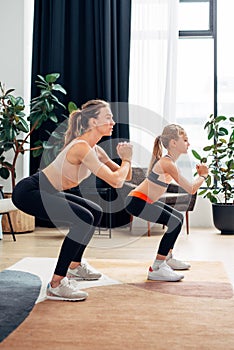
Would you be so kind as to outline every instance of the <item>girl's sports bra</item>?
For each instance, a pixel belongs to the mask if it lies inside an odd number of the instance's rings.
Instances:
[[[148,180],[163,187],[166,187],[167,188],[169,184],[162,181],[158,180],[159,176],[160,175],[151,171],[147,177]]]
[[[167,188],[169,184],[165,182],[158,180],[159,176],[160,175],[156,173],[151,170],[151,171],[147,177],[148,180],[160,186]],[[158,160],[157,160],[153,163],[152,168],[153,168],[155,164],[156,164]],[[166,155],[164,156],[170,158],[170,156]]]

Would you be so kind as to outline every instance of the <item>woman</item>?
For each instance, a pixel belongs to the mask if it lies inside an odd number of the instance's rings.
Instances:
[[[44,220],[50,220],[56,224],[67,222],[69,231],[63,242],[54,273],[47,289],[47,298],[57,300],[70,300],[74,301],[87,299],[87,293],[78,289],[77,279],[98,279],[101,275],[90,271],[81,261],[85,249],[93,235],[95,228],[100,221],[102,214],[101,208],[95,203],[77,196],[62,192],[78,185],[92,173],[102,179],[113,187],[117,188],[122,186],[125,180],[131,179],[131,169],[132,147],[129,143],[125,142],[117,144],[117,152],[122,161],[120,166],[111,160],[104,151],[97,143],[104,136],[111,136],[115,123],[108,103],[101,100],[91,100],[84,104],[81,109],[72,112],[70,116],[63,149],[53,162],[43,170],[19,182],[14,189],[12,199],[15,205],[21,210],[29,214]]]
[[[154,223],[162,224],[167,226],[167,230],[164,234],[161,240],[156,257],[152,265],[149,269],[148,275],[148,279],[152,280],[169,281],[179,281],[184,277],[181,273],[177,273],[173,270],[185,270],[191,266],[187,263],[174,259],[172,255],[172,250],[182,227],[183,221],[183,215],[178,211],[158,200],[166,190],[170,182],[174,179],[184,190],[193,195],[203,183],[208,174],[208,169],[206,165],[202,164],[196,166],[198,177],[191,183],[181,175],[175,163],[181,154],[186,154],[189,146],[188,136],[184,130],[180,125],[172,124],[165,127],[162,134],[155,139],[152,157],[148,171],[148,176],[137,188],[130,192],[126,200],[126,209],[132,215]],[[163,145],[167,152],[166,156],[162,156]]]

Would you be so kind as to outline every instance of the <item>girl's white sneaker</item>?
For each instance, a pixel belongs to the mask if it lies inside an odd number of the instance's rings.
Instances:
[[[148,280],[160,281],[164,281],[173,282],[179,281],[184,278],[184,276],[173,271],[173,269],[169,266],[167,265],[166,261],[163,261],[159,266],[157,270],[153,270],[151,266],[149,269],[148,276]]]

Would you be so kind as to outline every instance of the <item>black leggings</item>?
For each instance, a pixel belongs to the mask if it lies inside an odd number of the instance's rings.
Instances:
[[[102,215],[102,209],[96,204],[91,201],[72,194],[57,191],[51,184],[43,172],[39,172],[22,180],[16,186],[12,195],[12,200],[16,207],[26,213],[34,216],[40,219],[53,222],[56,225],[65,225],[69,227],[69,231],[63,242],[56,267],[54,273],[61,276],[66,276],[67,271],[71,261],[80,262],[84,251],[86,247],[93,235],[95,228],[100,222]]]
[[[158,201],[151,204],[140,198],[132,196],[128,196],[126,199],[126,210],[132,215],[151,222],[156,223],[162,224],[167,226],[167,230],[164,234],[159,245],[158,254],[165,256],[168,254],[169,250],[173,248],[177,238],[181,230],[183,222],[183,216],[180,212],[168,205],[162,202]]]

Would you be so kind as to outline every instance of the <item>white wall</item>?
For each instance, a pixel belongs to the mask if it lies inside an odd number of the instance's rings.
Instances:
[[[0,74],[0,81],[5,84],[6,88],[14,88],[15,90],[14,94],[24,98],[26,107],[26,113],[29,113],[29,107],[31,84],[31,63],[32,41],[33,9],[34,0],[0,0],[0,27],[1,37]],[[29,174],[29,151],[17,162],[17,180]],[[5,181],[0,178],[0,183],[4,185],[4,192],[11,191],[10,180]],[[12,159],[9,153],[8,160]]]

